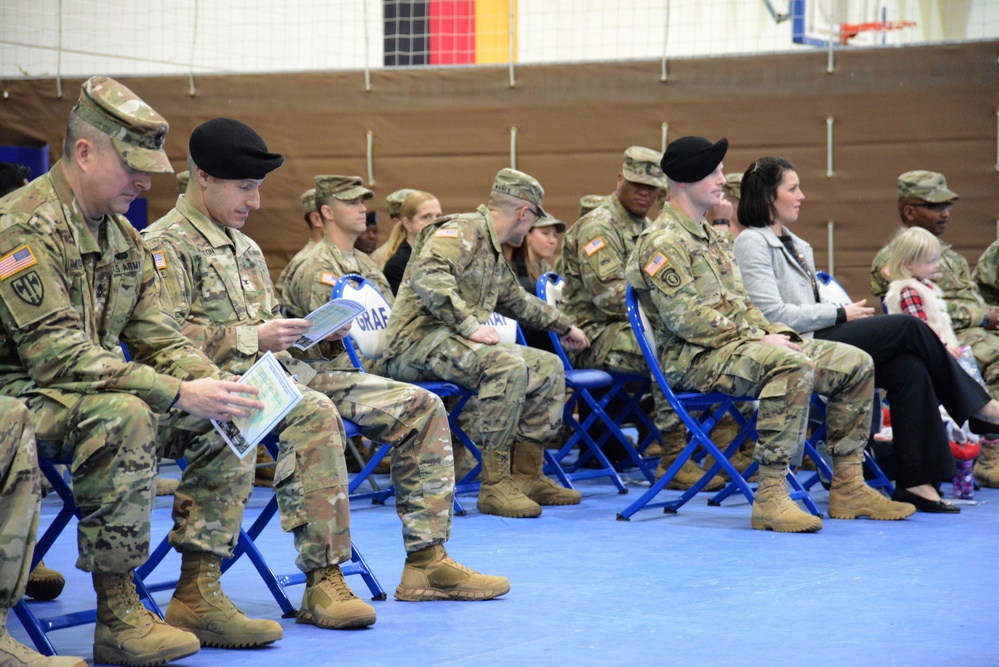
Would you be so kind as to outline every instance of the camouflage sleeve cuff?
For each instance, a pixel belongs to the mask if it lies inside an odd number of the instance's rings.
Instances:
[[[170,410],[179,399],[181,380],[172,376],[160,374],[155,384],[145,396],[142,396],[143,400],[157,413],[165,413]]]
[[[471,314],[462,321],[457,330],[458,334],[466,338],[468,338],[479,328],[480,324]]]
[[[566,335],[574,325],[572,321],[566,315],[560,315],[558,319],[552,324],[551,330],[558,334],[560,337]]]
[[[773,323],[766,328],[763,333],[766,334],[780,334],[789,336],[793,342],[800,342],[802,339],[798,332],[786,325],[778,322],[779,323]]]
[[[236,328],[236,349],[241,353],[248,356],[256,355],[259,351],[257,326],[242,326]]]

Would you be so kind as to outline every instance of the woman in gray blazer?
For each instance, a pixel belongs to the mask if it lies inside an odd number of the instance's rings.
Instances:
[[[970,419],[978,430],[995,431],[999,418],[999,405],[956,362],[937,337],[920,319],[904,315],[873,316],[875,311],[863,301],[840,305],[821,300],[811,245],[787,229],[797,219],[804,196],[794,166],[784,158],[768,157],[756,161],[744,174],[738,216],[745,229],[735,240],[734,251],[742,278],[751,299],[770,321],[785,323],[800,334],[850,344],[867,352],[874,359],[876,385],[886,390],[890,406],[897,463],[895,500],[910,502],[923,512],[958,513],[960,508],[941,499],[936,485],[953,477],[955,468],[946,431],[936,406],[941,402],[958,424]],[[992,422],[986,427],[977,420]]]

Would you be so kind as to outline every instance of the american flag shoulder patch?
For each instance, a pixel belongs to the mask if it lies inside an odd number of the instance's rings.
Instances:
[[[887,278],[888,278],[890,277],[889,272],[889,268],[887,264],[881,269],[881,273]]]
[[[605,247],[606,245],[604,241],[601,237],[596,237],[585,245],[583,249],[587,256],[592,256],[596,252]]]
[[[166,269],[167,265],[163,251],[156,251],[152,253],[154,262],[155,268],[161,271]]]
[[[320,278],[320,282],[329,286],[334,287],[339,277],[329,272],[322,272]]]
[[[666,257],[661,252],[657,252],[655,255],[645,267],[644,270],[647,274],[653,277],[668,263]]]
[[[453,228],[449,229],[441,229],[436,231],[435,237],[444,238],[458,238],[459,234],[458,230]]]
[[[13,275],[27,268],[37,264],[37,260],[30,249],[28,245],[23,245],[6,255],[0,258],[0,280],[4,280]]]

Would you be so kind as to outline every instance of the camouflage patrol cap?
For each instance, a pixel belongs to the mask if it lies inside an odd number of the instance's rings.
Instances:
[[[504,168],[497,173],[492,186],[492,192],[503,194],[526,201],[536,206],[540,218],[550,217],[541,206],[544,195],[544,190],[538,181],[526,173],[510,168]]]
[[[726,182],[723,188],[723,192],[724,196],[732,197],[737,199],[741,199],[741,185],[743,174],[736,172],[725,174]]]
[[[916,170],[901,174],[898,178],[898,199],[901,200],[913,198],[932,203],[941,203],[958,199],[959,195],[948,188],[945,177],[940,173],[921,170]]]
[[[558,234],[564,233],[566,229],[566,224],[562,221],[550,216],[539,218],[532,224],[531,228],[532,230],[545,227],[555,227]]]
[[[386,199],[387,206],[390,217],[399,217],[400,215],[402,203],[408,195],[418,191],[410,188],[404,188],[395,191],[387,196]]]
[[[185,194],[190,178],[190,173],[187,169],[176,174],[176,185],[178,194]]]
[[[606,196],[596,195],[584,195],[579,201],[579,217],[583,217],[588,213],[602,204],[607,198]]]
[[[81,93],[72,113],[110,137],[115,150],[129,167],[142,172],[153,173],[172,173],[173,169],[163,147],[169,128],[167,121],[127,87],[107,76],[93,76],[81,86]]]
[[[306,217],[317,210],[316,203],[316,188],[312,188],[300,194],[300,201],[303,217]]]
[[[660,166],[662,154],[654,150],[638,146],[632,146],[625,150],[622,171],[623,178],[628,181],[662,188],[666,187],[667,182]]]
[[[333,175],[319,175],[315,177],[315,194],[317,202],[325,200],[332,197],[342,201],[350,201],[358,198],[369,199],[373,196],[373,192],[364,186],[361,177],[355,176]]]

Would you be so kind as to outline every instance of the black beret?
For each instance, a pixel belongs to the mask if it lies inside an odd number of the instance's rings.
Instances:
[[[270,172],[282,165],[285,159],[282,155],[268,152],[265,142],[253,129],[241,122],[227,118],[215,118],[200,125],[193,131],[189,143],[189,152],[195,164],[209,175],[222,179],[262,179]]]
[[[665,175],[675,182],[686,183],[691,183],[699,181],[712,173],[722,161],[727,151],[728,141],[724,137],[714,144],[705,138],[698,136],[685,136],[671,142],[664,153],[660,164]]]

